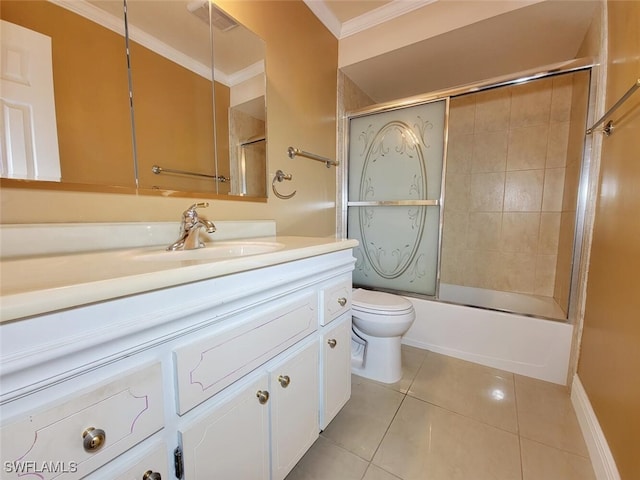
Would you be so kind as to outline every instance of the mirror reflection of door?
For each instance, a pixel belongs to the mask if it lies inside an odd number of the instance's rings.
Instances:
[[[1,144],[0,153],[0,176],[8,178],[55,181],[60,181],[61,176],[57,134],[52,63],[51,38],[45,35],[9,22],[1,20],[0,83],[1,101],[0,132]]]

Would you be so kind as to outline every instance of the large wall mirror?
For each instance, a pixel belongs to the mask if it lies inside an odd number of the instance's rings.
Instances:
[[[266,196],[265,46],[261,39],[206,0],[131,0],[123,1],[84,0],[2,1],[2,185],[97,191],[133,191],[181,196],[219,196],[263,200]],[[30,94],[22,87],[35,85],[29,75],[47,76]],[[22,55],[26,46],[38,45],[39,52]],[[24,62],[36,58],[38,70]]]

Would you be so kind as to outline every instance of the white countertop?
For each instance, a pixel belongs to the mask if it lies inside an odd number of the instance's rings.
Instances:
[[[323,254],[352,248],[358,245],[358,241],[321,237],[264,237],[247,239],[251,241],[276,242],[282,244],[278,250],[267,253],[220,259],[205,258],[174,261],[155,260],[151,259],[140,260],[144,255],[163,252],[166,245],[139,248],[15,258],[2,260],[0,264],[0,322],[7,321],[120,297],[269,266]],[[175,252],[164,252],[169,255]]]

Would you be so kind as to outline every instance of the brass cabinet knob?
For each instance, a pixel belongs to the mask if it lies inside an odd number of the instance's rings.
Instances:
[[[150,470],[147,470],[143,475],[142,480],[161,480],[161,474],[157,472],[154,472]]]
[[[278,378],[279,383],[280,383],[283,388],[287,388],[289,386],[290,382],[290,377],[286,375],[280,375]]]
[[[106,441],[106,435],[105,431],[101,429],[97,429],[93,427],[89,427],[84,431],[82,435],[83,439],[83,446],[86,452],[96,452],[103,446]]]
[[[331,349],[335,348],[337,344],[337,340],[335,339],[329,339],[327,342]]]
[[[260,390],[256,393],[256,397],[257,397],[260,404],[266,404],[269,398],[269,392],[267,391]]]
[[[347,299],[345,297],[341,297],[337,300],[340,306],[343,307],[346,305],[347,301]]]

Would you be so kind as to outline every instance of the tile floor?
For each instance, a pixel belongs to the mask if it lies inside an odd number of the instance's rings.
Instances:
[[[397,384],[388,385],[370,381],[357,376],[352,376],[352,397],[290,474],[287,480],[595,480],[584,442],[566,388],[412,347],[403,346],[403,377]]]

